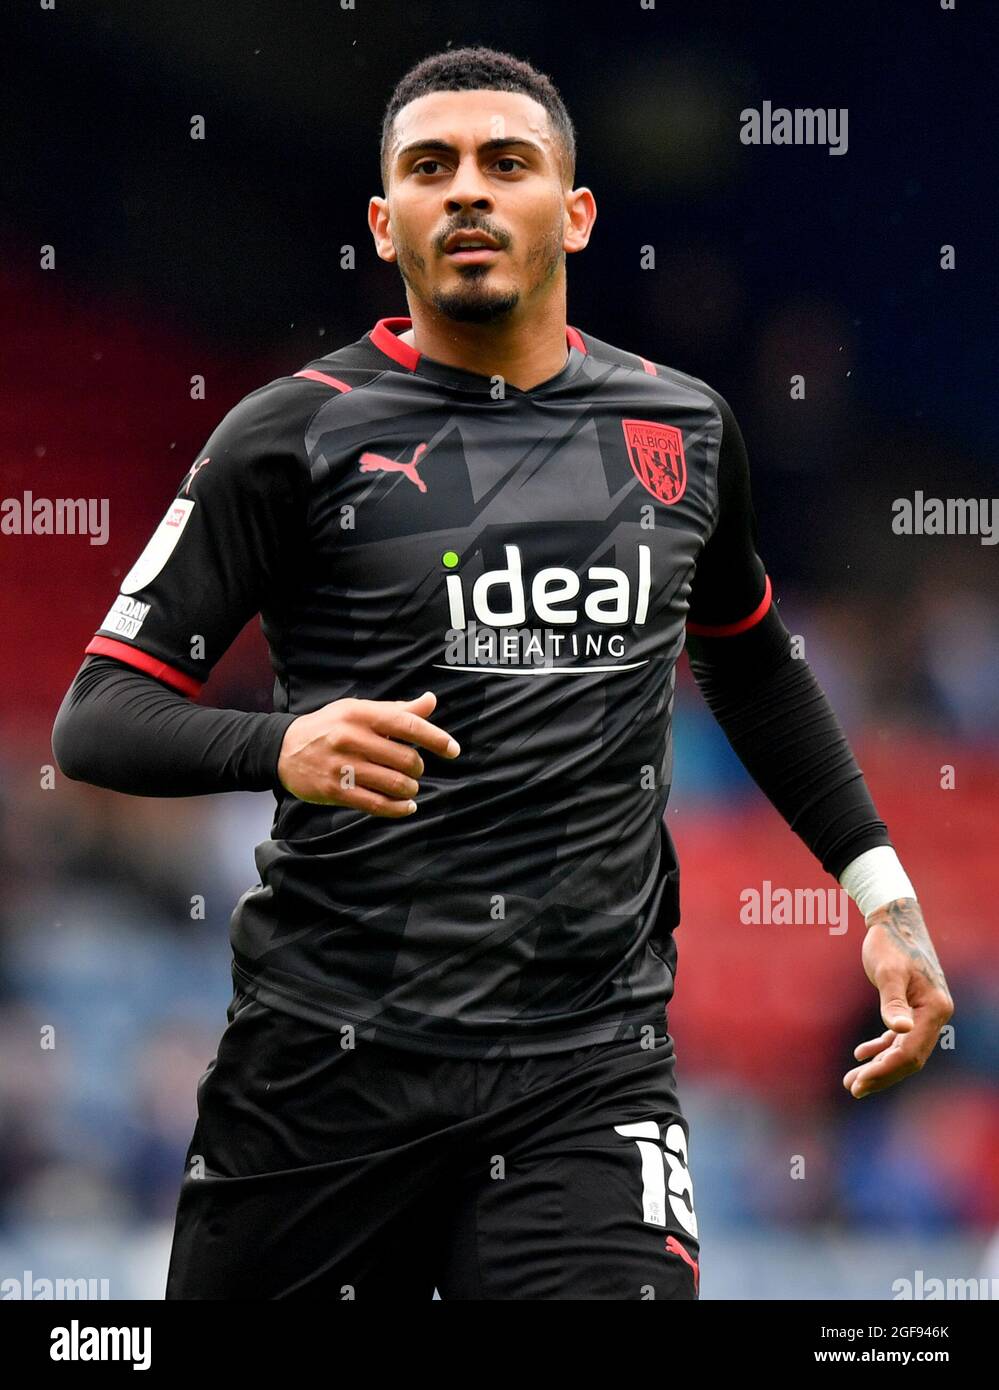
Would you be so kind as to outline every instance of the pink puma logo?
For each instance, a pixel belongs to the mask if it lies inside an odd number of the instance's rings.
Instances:
[[[420,443],[415,448],[411,461],[392,460],[373,452],[367,451],[362,454],[360,460],[360,472],[366,472],[378,470],[401,472],[424,493],[428,491],[426,483],[417,475],[416,468],[418,461],[426,450],[428,444]]]
[[[189,495],[189,489],[198,471],[211,461],[210,457],[206,457],[192,466],[184,490],[184,495]]]
[[[692,1269],[694,1281],[695,1293],[699,1293],[699,1262],[693,1259],[683,1246],[673,1235],[669,1235],[665,1242],[665,1248],[672,1253],[679,1255]]]

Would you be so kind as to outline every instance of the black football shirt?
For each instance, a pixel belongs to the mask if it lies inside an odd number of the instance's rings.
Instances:
[[[188,468],[166,513],[86,650],[116,658],[193,697],[248,619],[259,613],[275,673],[274,710],[304,715],[338,699],[409,700],[430,689],[438,696],[431,720],[456,738],[463,752],[453,761],[423,750],[417,813],[397,820],[299,800],[276,783],[272,835],[255,850],[259,881],[242,896],[232,917],[233,972],[240,987],[281,1011],[401,1047],[460,1057],[527,1056],[664,1031],[676,962],[679,866],[664,820],[672,769],[671,719],[676,665],[687,631],[723,635],[748,630],[771,606],[770,584],[758,554],[744,443],[726,401],[702,382],[568,327],[564,368],[529,391],[428,358],[398,339],[412,321],[388,317],[355,342],[249,394],[227,414]]]

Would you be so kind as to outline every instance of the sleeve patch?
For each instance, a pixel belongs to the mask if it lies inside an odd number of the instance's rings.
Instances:
[[[150,605],[120,593],[102,622],[99,630],[113,632],[117,636],[131,640],[135,638],[150,610]]]
[[[120,585],[121,594],[130,595],[146,587],[161,571],[177,544],[195,505],[194,499],[179,498],[174,501],[150,538],[146,546]]]

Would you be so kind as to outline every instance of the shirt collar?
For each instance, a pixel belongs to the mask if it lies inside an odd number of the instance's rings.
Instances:
[[[398,335],[412,327],[412,318],[403,316],[381,318],[369,332],[368,336],[373,345],[382,353],[409,371],[439,383],[461,389],[489,393],[492,388],[492,378],[488,376],[434,360],[421,353],[412,345],[402,342]],[[585,359],[587,351],[581,335],[574,327],[566,325],[566,341],[569,352],[568,360],[560,372],[526,392],[508,384],[506,389],[508,393],[530,396],[556,388],[575,375]]]

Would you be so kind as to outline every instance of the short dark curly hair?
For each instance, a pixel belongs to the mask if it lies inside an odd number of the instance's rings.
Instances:
[[[481,45],[438,52],[422,60],[402,77],[391,96],[383,117],[380,156],[383,190],[387,191],[391,159],[394,121],[398,112],[412,100],[435,91],[496,90],[525,93],[546,109],[555,137],[566,187],[572,187],[575,176],[576,152],[575,128],[560,95],[551,79],[527,62],[505,53]]]

